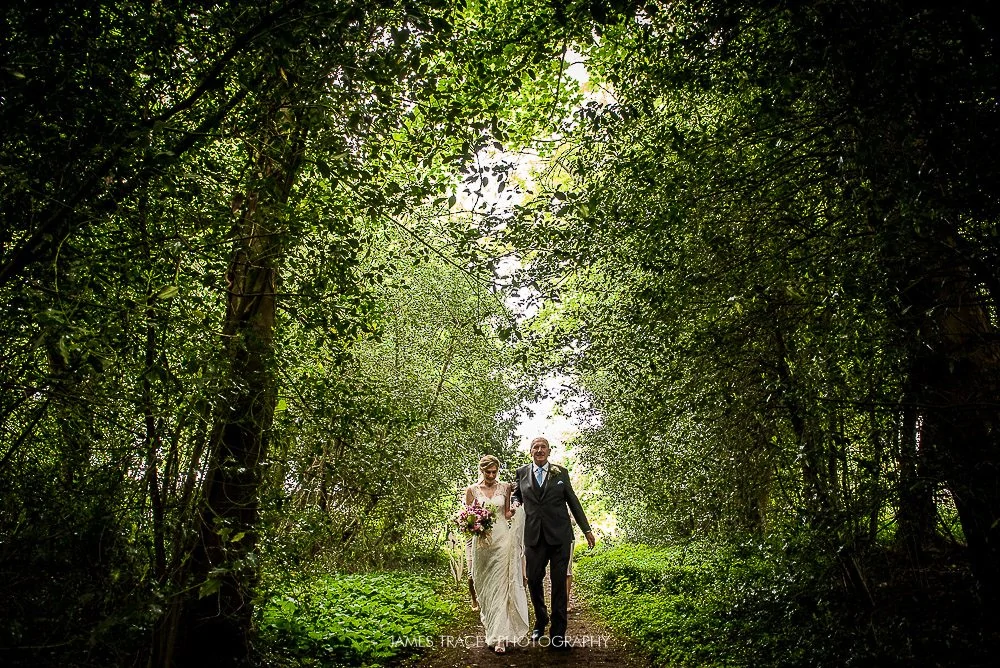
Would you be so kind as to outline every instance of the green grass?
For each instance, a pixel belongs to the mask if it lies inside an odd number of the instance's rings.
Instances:
[[[401,572],[386,572],[362,575],[331,574],[306,580],[284,582],[274,586],[259,608],[258,629],[265,657],[272,664],[285,666],[376,666],[407,652],[440,630],[454,616],[454,605],[437,594],[442,585],[424,576]]]

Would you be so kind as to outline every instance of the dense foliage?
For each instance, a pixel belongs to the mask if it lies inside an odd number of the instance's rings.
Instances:
[[[993,155],[998,145],[996,27],[983,4],[970,3],[957,10],[888,1],[867,3],[682,2],[648,6],[579,45],[591,74],[591,95],[565,127],[560,150],[548,163],[539,185],[497,242],[526,259],[524,276],[545,301],[528,344],[538,365],[574,377],[590,425],[577,444],[583,463],[597,470],[629,533],[646,541],[739,533],[810,533],[818,551],[838,561],[857,595],[870,599],[863,559],[888,534],[918,564],[943,533],[939,517],[956,509],[983,599],[996,600],[1000,521],[997,398],[998,330],[997,223],[1000,206]]]
[[[484,450],[506,457],[513,449],[511,417],[526,387],[502,344],[512,320],[474,256],[469,218],[452,195],[478,151],[499,138],[514,145],[543,128],[568,95],[556,83],[563,64],[530,23],[545,18],[521,3],[287,2],[242,4],[107,2],[4,5],[3,16],[0,178],[0,301],[5,317],[0,339],[0,508],[0,601],[4,663],[193,665],[247,663],[253,654],[253,602],[261,574],[319,564],[368,568],[422,558],[439,540],[444,511]]]
[[[600,547],[592,553],[581,553],[574,569],[574,584],[616,629],[634,638],[653,658],[656,665],[695,666],[989,665],[994,645],[980,610],[972,604],[967,577],[954,571],[936,586],[955,588],[952,594],[929,601],[924,592],[915,592],[903,581],[890,584],[894,605],[876,612],[858,605],[831,576],[829,565],[801,544],[770,544],[760,540],[724,545],[694,542],[665,547],[625,544]],[[936,615],[920,615],[919,607],[934,604]]]
[[[513,416],[538,376],[561,374],[587,427],[572,447],[627,537],[655,545],[711,539],[717,553],[609,550],[589,586],[609,613],[673,662],[749,661],[727,638],[748,631],[772,663],[866,657],[873,644],[839,652],[866,623],[845,613],[857,605],[898,638],[910,629],[884,612],[902,590],[919,603],[899,618],[928,616],[949,586],[970,609],[1000,601],[1000,234],[997,18],[986,2],[695,0],[674,2],[489,0],[275,1],[247,5],[176,2],[9,3],[0,12],[0,310],[0,662],[29,665],[232,665],[326,652],[349,661],[324,605],[281,604],[299,595],[311,601],[354,580],[282,579],[286,575],[436,563],[444,518],[482,451],[513,458]],[[845,622],[825,656],[810,642],[779,646],[791,626],[806,618],[819,630]],[[507,308],[499,284],[539,307],[526,322]],[[590,77],[581,91],[567,69],[579,58]]]
[[[535,288],[540,307],[524,349],[540,368],[568,376],[585,430],[574,445],[582,463],[596,473],[627,537],[657,544],[710,538],[722,545],[745,536],[803,545],[794,558],[811,598],[821,601],[830,582],[850,601],[831,618],[857,636],[870,623],[889,638],[906,632],[889,620],[902,590],[922,603],[906,610],[911,619],[931,619],[970,584],[949,579],[955,568],[974,572],[973,598],[989,609],[1000,593],[1000,444],[997,440],[1000,286],[997,273],[999,198],[996,179],[998,64],[996,20],[983,2],[944,7],[883,0],[869,3],[675,2],[643,5],[631,20],[607,23],[575,46],[587,63],[590,93],[563,130],[559,150],[544,163],[532,194],[513,217],[498,220],[497,246],[523,258],[522,284]],[[725,617],[723,607],[706,602],[683,623],[696,625]],[[940,647],[962,645],[961,630],[931,633]],[[790,651],[769,654],[775,663],[820,660]],[[844,614],[854,606],[873,611],[873,623]],[[974,615],[956,621],[954,629],[974,628],[985,619]],[[903,646],[884,650],[887,661],[912,657]],[[670,605],[669,597],[649,593],[651,606]],[[689,647],[683,662],[706,660]],[[648,610],[631,618],[636,625],[655,614]],[[663,643],[678,642],[674,632],[663,632]]]

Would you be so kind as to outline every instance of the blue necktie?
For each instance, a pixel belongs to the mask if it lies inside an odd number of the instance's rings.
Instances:
[[[536,469],[536,480],[540,488],[543,484],[544,474],[544,468],[540,467]]]

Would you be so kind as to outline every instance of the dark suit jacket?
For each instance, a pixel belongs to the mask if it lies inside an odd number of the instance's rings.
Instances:
[[[543,486],[539,488],[532,474],[533,463],[517,468],[515,479],[515,487],[512,493],[512,499],[521,503],[522,507],[519,512],[525,512],[524,537],[525,545],[536,545],[544,538],[548,544],[558,544],[571,542],[574,537],[567,506],[578,524],[584,532],[590,531],[590,526],[579,500],[572,487],[567,469],[550,463],[549,473]]]

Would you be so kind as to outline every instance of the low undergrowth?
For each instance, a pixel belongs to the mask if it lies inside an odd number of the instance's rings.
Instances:
[[[258,628],[264,659],[272,665],[295,667],[376,666],[413,649],[413,640],[433,635],[454,616],[454,604],[437,595],[444,585],[424,576],[403,572],[385,572],[360,575],[329,574],[308,579],[286,580],[272,584],[258,614]]]
[[[697,545],[663,548],[625,544],[603,548],[580,557],[575,572],[575,580],[594,606],[616,629],[635,639],[653,656],[656,664],[676,666],[817,665],[816,649],[794,629],[801,630],[803,623],[811,625],[828,614],[822,596],[803,596],[816,583],[807,583],[758,555],[737,556]]]
[[[996,635],[989,632],[973,596],[967,575],[949,564],[938,564],[936,572],[945,579],[917,582],[882,554],[882,564],[870,563],[865,570],[871,598],[849,594],[836,564],[797,561],[782,550],[762,544],[724,547],[695,544],[667,547],[619,544],[580,553],[575,569],[575,584],[593,607],[612,627],[636,640],[659,666],[878,666],[989,665],[990,647],[996,647]]]

